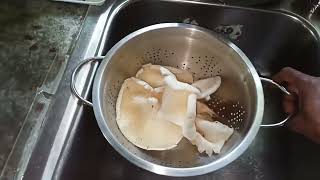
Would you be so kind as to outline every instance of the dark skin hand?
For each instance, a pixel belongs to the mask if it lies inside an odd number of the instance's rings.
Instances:
[[[286,95],[283,100],[283,106],[286,113],[294,114],[292,118],[288,120],[288,127],[292,130],[303,135],[308,138],[315,142],[320,144],[320,78],[307,75],[303,73],[292,68],[287,68],[283,69],[273,77],[273,80],[281,84],[284,84],[289,92],[293,95],[290,96]]]

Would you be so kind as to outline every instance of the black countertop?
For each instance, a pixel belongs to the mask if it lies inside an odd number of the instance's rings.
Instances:
[[[14,145],[17,137],[21,128],[24,124],[25,120],[28,115],[29,109],[34,100],[37,93],[48,88],[48,78],[54,78],[61,72],[67,61],[73,45],[80,31],[82,22],[85,16],[87,6],[63,3],[59,3],[51,1],[25,0],[1,0],[0,5],[0,103],[0,171],[4,166],[8,156]]]

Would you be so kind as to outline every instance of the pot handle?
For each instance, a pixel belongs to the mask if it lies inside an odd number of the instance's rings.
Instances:
[[[92,107],[93,106],[92,102],[89,101],[82,97],[81,96],[78,92],[75,86],[75,80],[81,68],[82,67],[86,64],[90,62],[99,62],[105,57],[103,56],[99,56],[95,57],[92,57],[85,59],[82,61],[77,65],[72,73],[70,86],[72,94],[76,96],[78,99],[79,100],[84,104]]]
[[[284,87],[272,80],[268,78],[262,77],[260,77],[261,82],[269,83],[270,84],[277,87],[278,88],[284,93],[287,95],[291,95],[291,93]],[[288,120],[289,119],[291,118],[292,114],[289,114],[285,119],[277,123],[269,124],[265,124],[259,125],[262,127],[274,127],[283,126]]]

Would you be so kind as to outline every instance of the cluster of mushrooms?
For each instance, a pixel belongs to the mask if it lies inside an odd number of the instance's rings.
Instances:
[[[210,95],[216,92],[221,83],[221,78],[218,76],[199,80],[194,82],[192,74],[188,71],[171,67],[149,64],[145,64],[137,73],[135,77],[131,77],[125,80],[119,93],[116,105],[116,119],[119,129],[127,139],[137,147],[147,150],[155,150],[160,151],[175,148],[184,136],[191,143],[196,146],[200,153],[204,152],[210,156],[214,153],[220,153],[223,146],[233,133],[233,129],[217,121],[217,116],[204,102],[210,99]]]

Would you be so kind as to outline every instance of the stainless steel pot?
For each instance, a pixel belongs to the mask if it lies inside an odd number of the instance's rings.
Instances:
[[[84,60],[77,66],[72,75],[71,90],[84,104],[92,106],[99,126],[103,134],[110,144],[123,156],[128,160],[140,167],[155,173],[170,176],[191,176],[203,174],[214,171],[223,167],[239,157],[247,148],[255,137],[260,127],[265,126],[270,127],[283,125],[288,120],[290,116],[278,123],[265,125],[261,124],[264,108],[264,95],[261,81],[274,85],[286,94],[291,95],[286,89],[269,79],[260,77],[251,63],[244,53],[232,43],[215,33],[203,28],[187,24],[167,23],[146,27],[132,33],[121,40],[103,57],[95,57]],[[220,154],[209,157],[198,153],[195,147],[185,140],[181,141],[176,149],[165,151],[146,151],[134,146],[122,134],[117,126],[115,106],[118,93],[123,82],[126,78],[131,77],[146,63],[166,65],[185,69],[193,73],[195,79],[205,78],[218,75],[222,76],[222,84],[218,91],[212,96],[209,102],[209,106],[223,118],[227,120],[224,123],[235,128],[236,132],[225,145]],[[92,61],[101,61],[95,76],[92,93],[93,103],[81,97],[76,90],[74,83],[76,75],[83,65]]]

